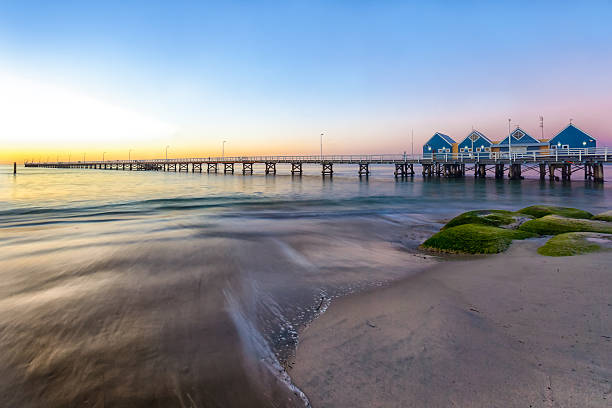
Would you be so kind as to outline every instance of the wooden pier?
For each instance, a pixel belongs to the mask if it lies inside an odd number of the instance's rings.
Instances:
[[[377,165],[391,165],[395,166],[394,177],[399,178],[413,177],[415,173],[415,166],[420,166],[422,177],[464,177],[473,170],[475,177],[484,178],[489,172],[499,179],[506,177],[515,180],[522,179],[525,171],[532,170],[538,172],[541,180],[570,180],[575,172],[583,171],[585,180],[604,182],[604,165],[612,162],[612,149],[600,148],[542,150],[524,153],[490,152],[474,153],[438,153],[416,156],[386,154],[382,155],[277,156],[219,157],[171,159],[89,161],[65,162],[26,162],[24,167],[61,168],[135,171],[191,172],[213,172],[234,173],[237,165],[241,168],[243,175],[252,174],[260,167],[268,175],[277,173],[277,165],[282,164],[290,165],[291,175],[303,175],[303,164],[320,165],[322,177],[331,177],[334,173],[334,165],[356,165],[356,174],[360,177],[367,177],[371,172],[371,167]]]

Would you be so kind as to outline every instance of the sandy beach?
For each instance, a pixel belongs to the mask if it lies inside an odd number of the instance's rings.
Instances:
[[[327,311],[300,334],[300,341],[290,374],[295,382],[306,394],[314,407],[607,407],[612,405],[612,252],[557,258],[540,256],[535,251],[542,241],[528,240],[516,243],[504,254],[443,262],[419,274],[397,282],[387,287],[345,297],[333,302]]]

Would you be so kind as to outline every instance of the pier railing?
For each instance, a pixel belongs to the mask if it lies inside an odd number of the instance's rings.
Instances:
[[[584,158],[602,158],[605,162],[611,157],[612,149],[605,147],[597,148],[557,148],[528,151],[511,151],[481,152],[438,153],[423,154],[422,158],[428,160],[447,161],[482,160],[480,159],[499,160],[528,160],[533,159],[533,161],[544,160],[563,160],[569,157],[581,160]]]

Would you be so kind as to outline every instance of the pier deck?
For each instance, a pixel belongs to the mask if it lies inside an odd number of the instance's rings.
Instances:
[[[415,175],[415,166],[420,166],[422,176],[461,177],[473,170],[475,177],[485,177],[490,170],[497,178],[503,178],[507,172],[509,179],[521,179],[523,170],[537,170],[542,180],[548,176],[552,180],[559,180],[556,171],[560,169],[561,179],[570,180],[573,173],[584,169],[584,178],[602,182],[604,178],[604,164],[612,162],[612,149],[604,147],[583,149],[555,149],[516,153],[499,152],[465,153],[436,153],[418,156],[389,154],[375,155],[276,156],[251,156],[132,160],[79,161],[74,162],[26,162],[25,167],[97,169],[137,171],[150,171],[201,172],[215,172],[234,173],[236,165],[240,165],[243,174],[253,174],[256,164],[261,164],[266,174],[277,174],[277,164],[291,164],[291,174],[302,175],[304,164],[319,164],[323,176],[331,176],[334,172],[334,165],[345,164],[358,164],[356,174],[361,177],[370,175],[370,165],[395,165],[394,177],[409,177]]]

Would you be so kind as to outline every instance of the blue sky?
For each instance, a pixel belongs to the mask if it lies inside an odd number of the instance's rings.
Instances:
[[[576,124],[600,138],[612,140],[612,121],[606,113],[612,111],[612,24],[612,4],[607,2],[434,2],[423,5],[409,2],[137,2],[37,2],[19,1],[0,4],[0,73],[14,83],[29,81],[34,97],[39,87],[51,86],[152,120],[139,135],[124,134],[107,149],[122,149],[131,144],[146,153],[169,141],[180,154],[209,152],[224,138],[235,153],[309,153],[316,150],[319,132],[326,132],[329,152],[393,152],[406,150],[409,131],[414,128],[416,141],[423,141],[438,130],[460,139],[475,125],[493,139],[501,139],[507,128],[507,117],[536,134],[539,115],[544,115],[548,133],[561,129],[571,116]],[[62,136],[61,128],[36,139],[36,147],[22,142],[15,149],[51,148],[59,144],[64,151],[77,141],[75,135]],[[105,137],[74,125],[68,133],[92,134],[82,148],[105,149]],[[47,88],[44,101],[54,100]],[[109,126],[104,132],[122,134]],[[161,122],[158,133],[150,129]],[[14,125],[8,131],[21,131]]]

